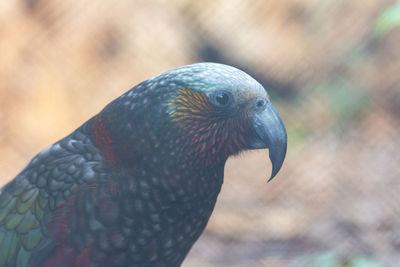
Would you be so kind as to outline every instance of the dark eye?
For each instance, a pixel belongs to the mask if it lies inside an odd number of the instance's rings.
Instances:
[[[231,93],[226,91],[220,91],[214,93],[211,98],[212,102],[217,106],[223,107],[227,106],[233,101],[233,97]]]
[[[229,99],[229,98],[228,94],[224,93],[218,93],[216,96],[216,100],[219,104],[224,105],[226,105],[228,103]]]

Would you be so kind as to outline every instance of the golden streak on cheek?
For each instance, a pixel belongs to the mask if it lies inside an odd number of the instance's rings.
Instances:
[[[195,90],[183,88],[179,92],[177,96],[170,104],[170,109],[173,109],[171,114],[172,120],[180,124],[187,123],[187,120],[196,120],[200,119],[209,115],[211,110],[211,106],[207,96],[203,93]]]

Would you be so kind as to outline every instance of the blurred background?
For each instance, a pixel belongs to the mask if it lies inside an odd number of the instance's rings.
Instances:
[[[0,2],[0,183],[4,184],[18,173],[36,153],[69,133],[98,112],[109,102],[141,81],[177,66],[203,61],[226,63],[246,71],[263,84],[286,123],[289,138],[287,159],[280,173],[271,183],[266,183],[271,168],[266,151],[244,153],[228,161],[223,189],[213,215],[206,230],[185,261],[183,267],[212,266],[364,266],[400,266],[400,26],[400,2],[392,0],[303,0],[259,1],[219,0],[191,1],[187,0],[159,1],[78,1],[17,0]]]

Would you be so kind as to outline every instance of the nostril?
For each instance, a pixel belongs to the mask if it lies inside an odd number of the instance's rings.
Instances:
[[[266,103],[267,103],[265,99],[258,99],[256,102],[256,108],[260,110],[260,109],[264,109],[266,105]]]

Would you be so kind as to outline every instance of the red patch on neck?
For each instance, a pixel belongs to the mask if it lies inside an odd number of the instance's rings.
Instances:
[[[71,246],[63,244],[59,246],[51,257],[46,259],[39,267],[86,267],[90,266],[90,261],[89,256],[91,247],[85,248],[80,252],[78,252]]]
[[[96,144],[100,150],[103,157],[106,163],[111,166],[115,166],[116,162],[115,153],[114,155],[113,148],[113,142],[110,136],[108,129],[105,128],[103,120],[103,115],[99,114],[94,118],[93,125],[92,133]]]

